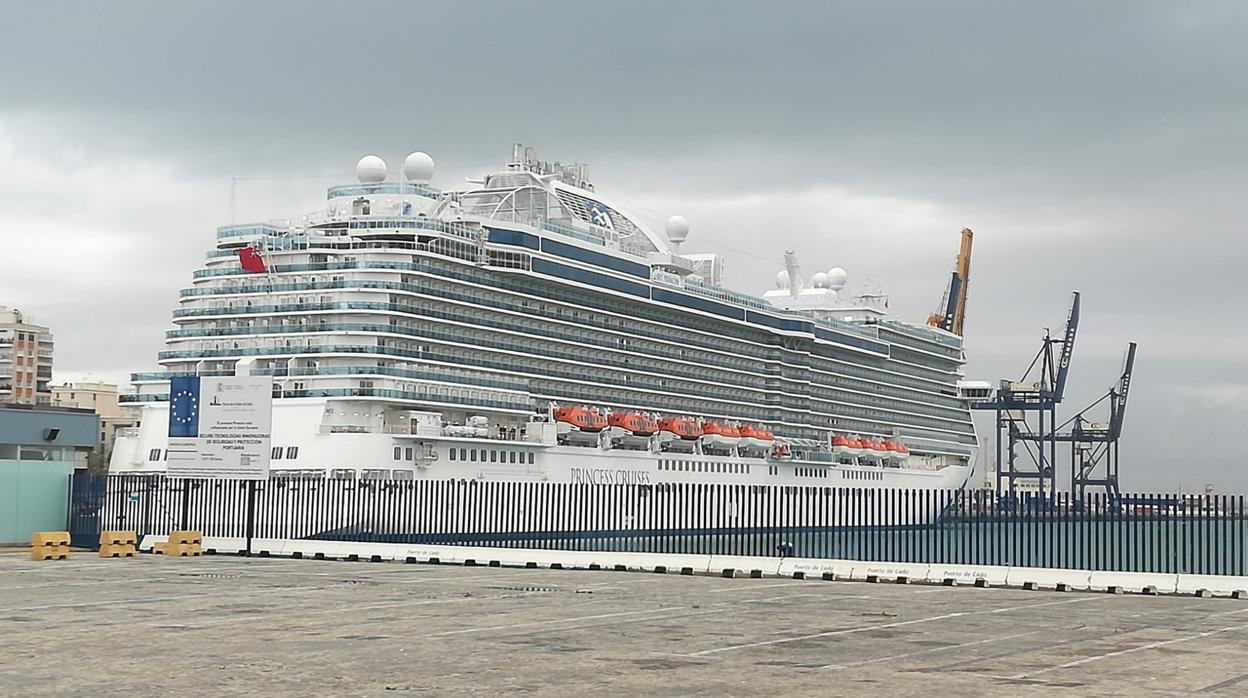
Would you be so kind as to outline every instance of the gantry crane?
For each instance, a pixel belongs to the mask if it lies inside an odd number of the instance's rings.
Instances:
[[[1122,371],[1115,385],[1109,391],[1061,425],[1059,429],[1071,426],[1071,431],[1055,435],[1056,440],[1071,443],[1071,491],[1081,500],[1089,487],[1103,486],[1108,494],[1116,499],[1120,495],[1118,475],[1119,471],[1119,442],[1125,418],[1125,413],[1136,353],[1136,343],[1131,342],[1126,350]],[[1103,402],[1108,402],[1109,418],[1107,422],[1092,422],[1084,415]],[[1104,472],[1097,475],[1097,470],[1103,463]]]
[[[969,279],[973,233],[968,227],[961,230],[961,242],[953,273],[942,300],[942,311],[928,316],[927,325],[943,329],[959,336],[963,335]]]
[[[991,410],[996,413],[996,477],[998,490],[1002,489],[1003,482],[1013,495],[1016,480],[1037,479],[1041,496],[1054,493],[1056,484],[1056,407],[1063,399],[1080,318],[1080,293],[1076,291],[1073,295],[1064,333],[1060,339],[1053,338],[1046,328],[1041,348],[1020,381],[1002,380],[991,399],[970,402],[972,409]],[[1019,463],[1020,446],[1030,457],[1030,463]],[[1036,416],[1037,425],[1032,428],[1030,416],[1033,412]]]

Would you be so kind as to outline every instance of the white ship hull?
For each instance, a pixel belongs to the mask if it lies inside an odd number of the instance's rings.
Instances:
[[[565,483],[591,485],[649,485],[678,484],[759,485],[875,490],[951,490],[963,487],[974,465],[938,459],[904,468],[758,456],[685,453],[558,444],[555,424],[535,424],[524,439],[461,437],[381,428],[374,431],[336,430],[319,422],[326,409],[325,399],[288,400],[274,407],[272,443],[282,456],[271,461],[271,473],[331,478]],[[165,469],[167,404],[145,405],[141,427],[117,436],[111,469],[115,473],[162,473]],[[908,514],[910,523],[924,523]]]

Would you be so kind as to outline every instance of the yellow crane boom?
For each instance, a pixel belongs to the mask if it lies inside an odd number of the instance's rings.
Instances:
[[[961,232],[961,242],[953,273],[942,302],[943,312],[931,314],[927,322],[928,326],[939,327],[960,336],[963,335],[969,279],[973,234],[971,229],[963,228]]]

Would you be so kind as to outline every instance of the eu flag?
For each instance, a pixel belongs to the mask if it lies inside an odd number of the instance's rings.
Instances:
[[[198,437],[200,379],[196,376],[179,376],[171,378],[170,393],[170,406],[169,429],[168,436],[173,437]]]

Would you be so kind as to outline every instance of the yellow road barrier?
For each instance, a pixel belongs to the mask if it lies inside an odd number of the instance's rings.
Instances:
[[[200,531],[187,531],[172,531],[169,535],[168,542],[176,544],[202,545],[202,535]]]
[[[104,543],[100,545],[99,557],[104,558],[136,557],[136,548],[134,544],[130,543]]]
[[[55,532],[36,532],[32,534],[31,543],[31,560],[67,559],[69,551],[69,533],[64,531]]]
[[[158,543],[153,545],[153,552],[157,554],[162,554],[171,557],[189,557],[202,555],[202,545],[199,543],[183,543],[170,542],[166,543]]]
[[[126,531],[101,531],[99,541],[101,545],[109,544],[116,545],[122,544],[137,545],[137,538],[134,531]]]

